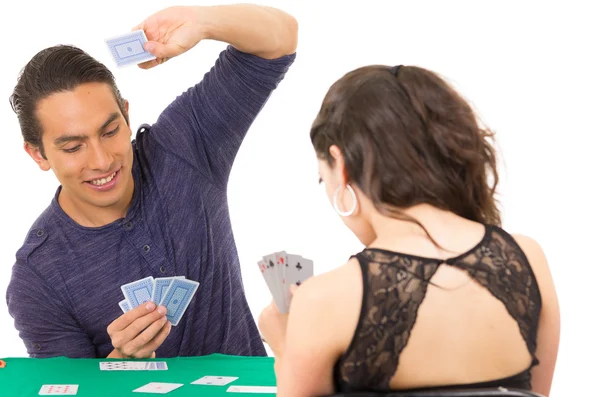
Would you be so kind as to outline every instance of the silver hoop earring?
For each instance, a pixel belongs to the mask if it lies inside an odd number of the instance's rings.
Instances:
[[[335,192],[333,198],[333,202],[334,208],[337,214],[343,217],[346,217],[351,215],[356,211],[358,203],[356,195],[352,187],[347,183],[345,187],[349,190],[352,198],[352,204],[351,209],[345,212],[341,211],[338,205],[338,196],[342,187],[340,185]]]

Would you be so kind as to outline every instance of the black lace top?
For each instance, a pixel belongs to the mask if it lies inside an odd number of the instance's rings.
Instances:
[[[504,304],[509,313],[517,322],[532,358],[532,366],[538,364],[535,356],[537,330],[541,307],[541,298],[535,278],[527,258],[514,239],[501,228],[488,225],[483,239],[475,247],[456,257],[444,260],[427,258],[377,249],[366,249],[354,256],[359,260],[363,278],[363,299],[359,321],[352,341],[348,349],[335,365],[336,388],[341,392],[374,390],[379,391],[389,390],[389,381],[396,371],[399,357],[407,343],[416,320],[418,310],[424,298],[431,279],[442,263],[464,270]],[[530,389],[530,368],[523,373],[500,380],[498,386]]]

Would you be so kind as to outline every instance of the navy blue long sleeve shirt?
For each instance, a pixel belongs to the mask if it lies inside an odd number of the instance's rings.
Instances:
[[[176,98],[161,114],[154,125],[141,125],[133,141],[134,161],[132,171],[135,185],[133,199],[125,217],[102,227],[93,228],[81,226],[68,217],[58,204],[59,187],[50,205],[33,224],[22,247],[18,250],[7,294],[9,311],[31,357],[106,357],[113,349],[106,327],[122,314],[118,302],[123,299],[120,285],[148,276],[163,277],[182,275],[199,283],[199,287],[184,316],[156,352],[157,357],[194,356],[215,353],[239,355],[266,355],[265,350],[245,297],[238,256],[230,222],[227,200],[227,182],[236,154],[250,126],[295,59],[295,54],[269,60],[241,52],[230,46],[220,54],[214,66],[199,83]]]

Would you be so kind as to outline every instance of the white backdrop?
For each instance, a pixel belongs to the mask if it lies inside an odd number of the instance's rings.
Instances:
[[[597,250],[600,218],[598,208],[598,115],[600,84],[597,42],[600,32],[591,3],[571,1],[559,3],[452,1],[358,1],[350,6],[346,1],[305,2],[286,0],[261,2],[281,8],[295,15],[301,25],[297,60],[254,124],[238,155],[229,184],[231,215],[240,256],[247,296],[255,316],[271,299],[255,264],[263,254],[283,249],[314,259],[317,274],[344,263],[349,256],[362,248],[330,208],[322,188],[317,185],[317,168],[308,133],[327,88],[344,73],[363,64],[411,64],[433,69],[449,79],[475,106],[486,123],[496,132],[502,156],[500,189],[505,229],[533,236],[544,248],[554,275],[562,310],[562,335],[553,396],[570,396],[594,388],[600,344],[594,322],[600,296],[597,291],[600,274]],[[0,28],[4,51],[0,84],[0,119],[2,127],[0,217],[3,227],[0,231],[0,357],[23,356],[25,351],[6,308],[4,297],[15,255],[31,223],[50,202],[58,183],[52,173],[42,173],[23,150],[18,123],[7,101],[19,71],[36,51],[59,42],[77,45],[107,64],[115,73],[120,90],[129,101],[132,126],[155,121],[160,111],[183,90],[196,83],[212,65],[224,44],[206,41],[187,53],[151,71],[115,67],[102,39],[126,32],[150,14],[173,3],[165,1],[105,1],[95,4],[85,1],[24,1],[0,4]],[[176,4],[196,4],[188,0]]]

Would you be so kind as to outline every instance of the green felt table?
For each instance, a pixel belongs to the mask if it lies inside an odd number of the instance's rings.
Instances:
[[[254,396],[271,396],[275,394],[228,393],[227,388],[232,385],[255,386],[276,386],[272,357],[251,357],[229,356],[217,354],[208,356],[147,359],[142,360],[102,359],[71,359],[63,357],[42,359],[26,358],[8,358],[2,359],[6,364],[0,371],[0,396],[12,397],[23,396],[37,396],[43,384],[79,384],[77,396],[85,397],[98,396],[156,396],[160,394],[133,393],[133,390],[150,382],[182,383],[183,386],[167,394],[169,396],[198,396],[211,397],[226,396],[231,397]],[[167,363],[168,370],[142,371],[101,371],[99,363],[105,361],[163,361]],[[192,382],[206,375],[225,376],[234,376],[240,378],[225,386],[192,385]]]

